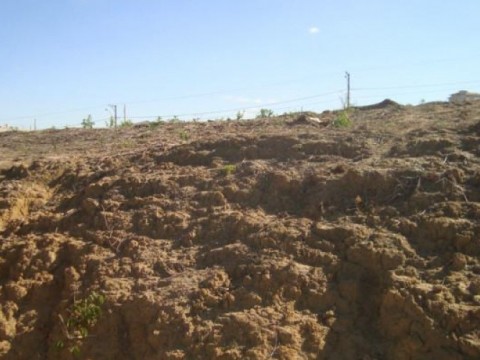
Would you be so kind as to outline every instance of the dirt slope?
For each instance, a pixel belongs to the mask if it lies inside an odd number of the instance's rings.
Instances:
[[[351,128],[337,128],[324,124],[336,119],[336,112],[319,113],[320,122],[298,122],[295,115],[261,120],[177,124],[169,123],[150,128],[111,130],[67,130],[0,134],[0,358],[7,359],[469,359],[480,359],[480,104],[455,105],[438,103],[403,107],[388,101],[384,106],[353,110]]]

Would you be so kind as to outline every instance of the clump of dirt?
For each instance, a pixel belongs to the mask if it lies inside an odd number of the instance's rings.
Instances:
[[[203,123],[170,123],[117,130],[68,130],[2,134],[0,144],[6,155],[0,173],[0,356],[5,359],[109,359],[425,359],[480,359],[480,133],[480,105],[437,103],[415,107],[386,103],[369,108],[351,110],[352,127],[339,129],[329,125],[333,113],[307,114],[316,121],[298,121],[299,115],[248,121],[222,121]]]

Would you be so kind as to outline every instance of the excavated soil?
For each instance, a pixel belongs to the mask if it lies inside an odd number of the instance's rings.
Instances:
[[[480,359],[480,104],[431,103],[413,107],[387,102],[382,106],[352,109],[352,127],[336,129],[332,124],[338,113],[311,114],[320,121],[299,121],[295,115],[258,120],[173,123],[141,128],[92,130],[73,129],[0,133],[0,358],[5,359],[434,359]]]

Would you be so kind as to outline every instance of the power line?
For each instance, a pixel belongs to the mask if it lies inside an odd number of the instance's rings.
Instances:
[[[257,109],[261,107],[270,107],[299,101],[312,99],[335,94],[342,94],[342,90],[331,91],[331,92],[281,101],[273,102],[245,107],[240,107],[210,111],[196,112],[179,114],[163,115],[159,116],[169,118],[167,117],[179,116],[184,117],[193,116],[211,115],[246,110]],[[395,86],[364,88],[352,88],[353,91],[358,92],[365,92],[379,90],[413,89],[431,88],[458,85],[480,84],[480,80],[475,80],[473,81],[465,81],[442,83],[419,84],[415,85]],[[91,109],[94,107],[86,107],[84,108],[78,108],[74,110],[58,112],[54,112],[37,115],[25,116],[12,118],[8,118],[8,120],[13,120],[39,118],[43,116],[66,114],[65,113],[82,111],[87,109]],[[222,91],[214,91],[216,92],[202,93],[168,98],[171,99],[178,99],[204,96],[223,93]],[[148,115],[144,116],[132,116],[131,119],[141,119],[156,118],[160,115]],[[403,95],[411,94],[415,92],[407,92],[399,94],[388,94],[388,96]],[[356,98],[374,98],[374,96],[356,96]],[[433,91],[438,93],[439,90]],[[99,106],[95,108],[101,108]]]
[[[233,108],[220,110],[201,112],[189,113],[179,114],[159,115],[155,115],[135,116],[130,118],[137,119],[142,119],[162,117],[167,117],[165,118],[176,116],[180,117],[193,116],[206,115],[224,113],[238,111],[254,109],[261,107],[273,106],[288,103],[312,99],[329,95],[340,94],[342,90],[337,90],[331,92],[310,96],[269,103],[255,105],[255,106]]]
[[[269,87],[294,83],[304,81],[312,78],[312,75],[304,77],[271,83],[261,86],[245,87],[227,90],[218,90],[209,92],[205,92],[161,98],[139,101],[117,101],[129,105],[140,104],[164,101],[177,100],[206,97],[208,96],[225,94],[238,91],[243,91],[247,90],[268,88]],[[32,115],[27,115],[2,119],[2,121],[7,120],[22,120],[49,116],[60,115],[101,108],[105,105],[96,105],[98,106],[93,106],[71,109],[54,112],[43,113]]]
[[[128,105],[174,100],[178,100],[224,94],[231,92],[265,88],[292,83],[300,82],[317,77],[331,76],[338,71],[331,70],[306,76],[275,82],[265,84],[260,86],[252,87],[245,87],[227,90],[222,90],[184,95],[139,101],[116,101],[116,103],[124,103]],[[4,118],[0,121],[13,120],[22,120],[56,115],[60,115],[101,108],[105,105],[100,105],[64,110],[57,112],[53,112]],[[435,63],[457,62],[464,60],[464,58],[448,58],[438,59],[425,60],[401,64],[404,66],[430,66]],[[377,90],[383,90],[405,88],[424,87],[440,85],[443,84],[436,84],[432,85],[426,85],[398,87],[359,88],[351,89],[356,91]],[[352,68],[357,73],[369,72],[384,69],[391,69],[391,66],[380,66]],[[478,84],[480,81],[470,81],[466,82],[448,83],[443,85],[472,84]],[[105,101],[107,104],[109,101]]]
[[[303,81],[307,79],[311,79],[314,75],[309,75],[311,76],[276,82],[261,86],[253,87],[248,87],[226,90],[222,90],[184,95],[154,99],[149,100],[132,102],[122,101],[120,102],[130,105],[156,102],[174,100],[178,100],[194,98],[198,98],[215,95],[225,94],[238,91],[267,88],[273,86],[275,86]],[[384,90],[397,89],[422,88],[440,86],[462,85],[473,84],[479,84],[480,80],[470,81],[444,83],[401,86],[383,87],[361,88],[353,88],[350,90],[357,91]],[[12,117],[2,119],[2,121],[21,120],[36,118],[40,118],[49,116],[60,115],[101,108],[105,105],[96,105],[98,106],[93,106],[64,110],[62,111]],[[319,76],[332,75],[332,72],[322,74],[324,75],[316,74]],[[364,69],[362,71],[370,70],[374,70],[380,67],[375,68]],[[361,72],[362,70],[360,69],[355,72]]]
[[[446,83],[424,84],[418,85],[396,86],[384,87],[362,88],[354,88],[351,90],[360,91],[380,90],[401,89],[409,89],[420,88],[437,87],[446,86],[461,85],[465,85],[469,84],[471,85],[476,84],[480,84],[480,80],[475,80],[477,81],[470,81],[456,82]]]

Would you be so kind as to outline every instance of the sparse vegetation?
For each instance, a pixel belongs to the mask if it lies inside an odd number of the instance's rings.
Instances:
[[[233,164],[226,164],[222,169],[222,173],[226,176],[228,176],[234,174],[236,171],[236,166]]]
[[[158,116],[156,120],[151,122],[150,123],[149,125],[151,128],[155,128],[161,125],[165,124],[165,120],[164,122],[160,116]]]
[[[120,123],[119,127],[122,128],[130,127],[134,124],[133,123],[130,119],[125,119]]]
[[[114,128],[115,126],[115,120],[113,116],[110,116],[108,120],[105,122],[106,126],[106,127],[110,128]]]
[[[180,139],[184,141],[188,141],[190,136],[189,135],[187,131],[183,130],[182,129],[179,133],[179,135]]]
[[[133,148],[136,144],[133,140],[129,139],[126,139],[118,143],[119,148],[126,149]]]
[[[346,108],[339,112],[339,113],[332,123],[333,126],[338,128],[342,128],[351,126],[352,124],[349,113],[350,109]]]
[[[273,116],[274,116],[274,114],[273,110],[269,109],[262,108],[256,118],[269,118]]]
[[[160,126],[165,124],[165,121],[161,120],[157,120],[150,122],[149,126],[153,129]]]
[[[93,122],[92,115],[89,114],[86,118],[83,119],[81,124],[83,129],[92,129],[95,123]]]
[[[242,120],[244,117],[245,111],[238,111],[236,115],[236,120],[239,121],[237,120]]]
[[[3,277],[0,312],[0,358],[100,359],[122,358],[124,354],[141,359],[254,358],[333,358],[347,349],[346,357],[385,358],[400,352],[412,358],[478,358],[480,337],[470,331],[457,333],[458,341],[452,342],[450,323],[465,330],[480,329],[480,319],[470,314],[480,302],[480,283],[474,270],[480,267],[478,244],[480,197],[480,102],[456,106],[445,102],[409,107],[387,101],[376,104],[324,112],[305,111],[260,120],[167,124],[149,131],[150,122],[135,123],[131,129],[65,130],[0,134],[0,182],[2,193],[0,207],[0,271]],[[427,303],[410,300],[434,294],[438,306],[433,311]],[[342,345],[330,333],[341,322]],[[439,238],[438,229],[446,229],[449,236]],[[457,297],[459,283],[465,284]]]
[[[102,313],[102,307],[105,301],[105,296],[97,292],[93,292],[82,300],[74,301],[70,309],[68,309],[68,317],[65,322],[64,317],[59,316],[65,339],[56,341],[55,344],[56,348],[60,350],[67,346],[70,352],[75,355],[79,355],[81,342],[89,336],[89,331],[98,321]]]

